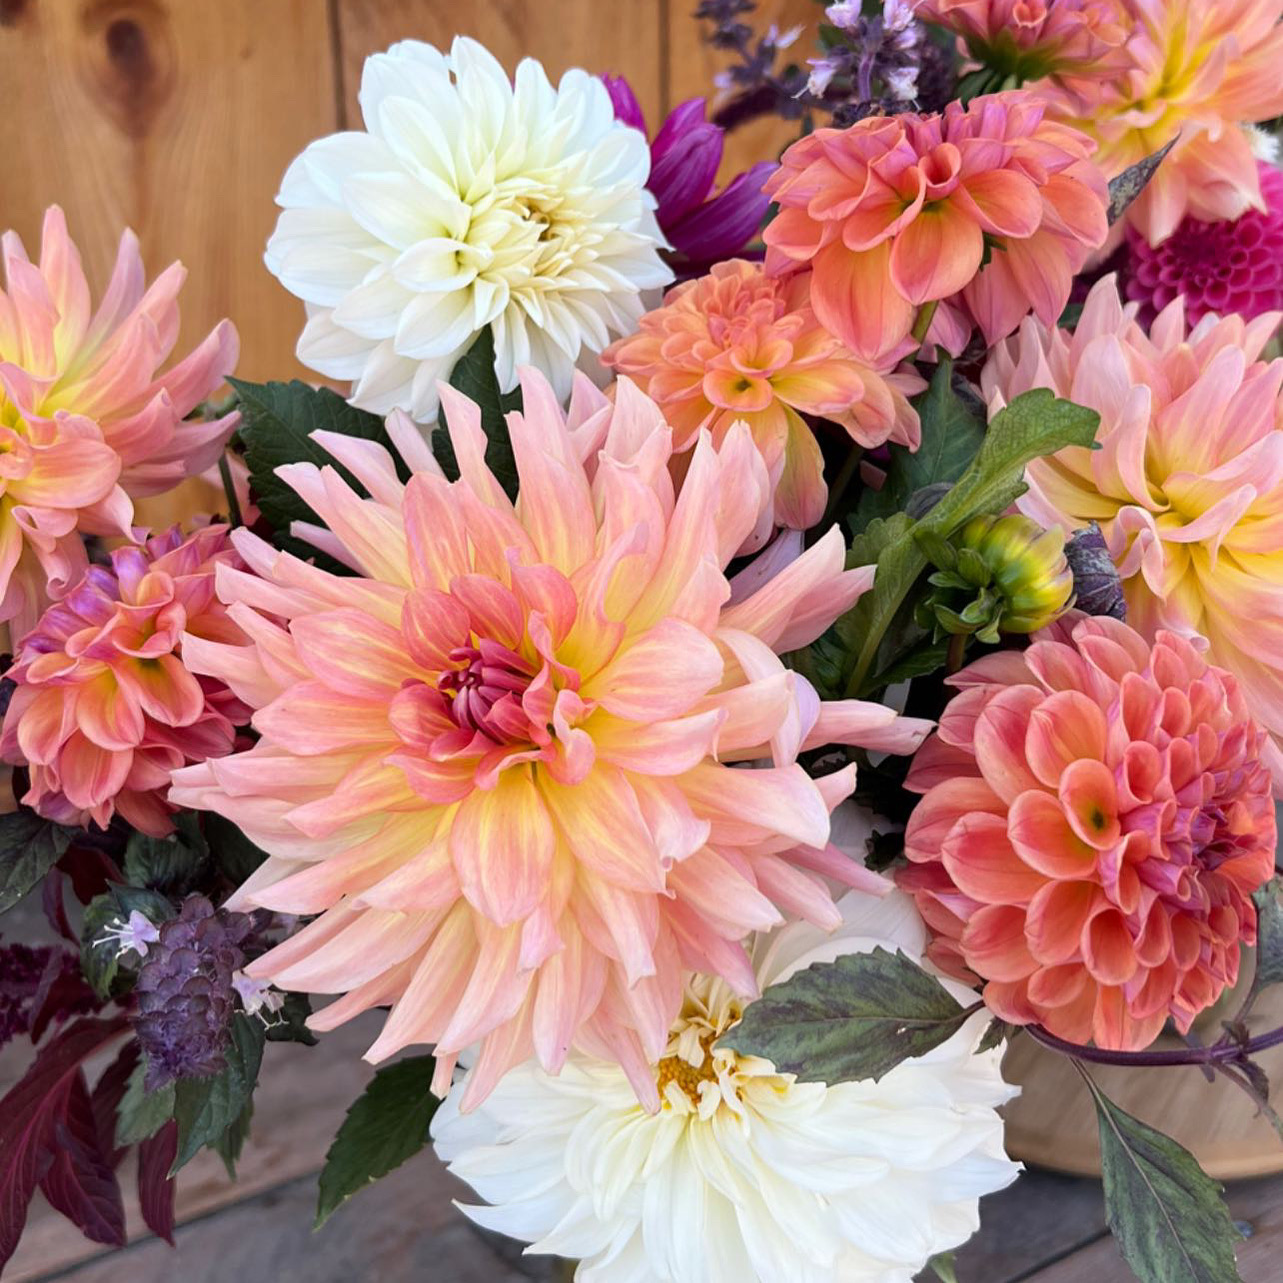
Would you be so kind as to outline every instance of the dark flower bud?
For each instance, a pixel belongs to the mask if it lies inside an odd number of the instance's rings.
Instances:
[[[1077,609],[1092,615],[1105,615],[1121,620],[1126,620],[1126,606],[1121,581],[1099,526],[1094,522],[1073,536],[1065,547],[1065,556],[1073,575]]]

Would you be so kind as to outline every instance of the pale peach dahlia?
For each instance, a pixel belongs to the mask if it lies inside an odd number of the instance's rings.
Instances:
[[[1001,1017],[1018,1024],[1038,1023],[1068,1041],[1130,1051],[1150,1044],[1170,1016],[1181,1033],[1238,978],[1241,947],[1256,941],[1256,913],[1251,896],[1274,872],[1275,818],[1269,775],[1259,756],[1266,737],[1253,723],[1246,694],[1230,674],[1209,664],[1192,641],[1163,631],[1152,646],[1120,620],[1078,616],[1047,629],[1027,651],[992,653],[949,680],[959,691],[915,760],[907,785],[924,794],[904,834],[910,865],[899,875],[936,937],[928,953],[947,969],[984,978],[986,1004]]]
[[[251,647],[205,645],[192,661],[253,704],[260,740],[251,750],[177,773],[170,800],[227,814],[271,855],[232,902],[319,917],[253,965],[252,975],[292,989],[346,994],[312,1019],[326,1030],[375,1005],[393,1006],[369,1057],[378,1061],[410,1043],[436,1043],[439,1091],[446,1091],[457,1052],[480,1041],[468,1104],[481,1100],[507,1068],[532,1055],[555,1073],[573,1046],[623,1064],[644,1102],[659,1106],[653,1071],[681,1003],[683,969],[715,973],[747,995],[757,986],[741,938],[790,912],[829,926],[840,920],[821,875],[860,883],[864,869],[828,845],[830,810],[853,789],[852,767],[813,780],[794,759],[802,747],[845,740],[906,752],[926,728],[879,706],[853,702],[824,704],[775,654],[811,641],[871,583],[869,570],[848,571],[836,529],[771,578],[729,583],[723,572],[770,496],[765,468],[746,426],[697,443],[679,496],[669,474],[672,436],[655,404],[622,379],[613,404],[580,377],[567,419],[543,376],[524,372],[524,413],[508,416],[521,485],[514,507],[486,466],[478,408],[448,387],[440,389],[462,477],[447,482],[415,429],[397,415],[389,426],[413,476],[404,487],[380,446],[318,432],[317,438],[373,496],[361,500],[332,469],[298,463],[279,470],[330,527],[312,537],[361,573],[337,578],[238,530],[234,541],[256,574],[222,571],[219,589],[255,641]]]
[[[10,620],[15,640],[32,627],[48,600],[60,598],[88,567],[82,534],[132,537],[133,499],[161,493],[213,464],[236,423],[235,415],[206,422],[187,421],[187,416],[222,383],[235,364],[239,343],[232,323],[223,320],[197,348],[167,371],[159,371],[175,346],[179,331],[178,293],[186,274],[180,263],[172,265],[147,288],[137,239],[128,231],[122,238],[114,272],[96,311],[92,309],[88,285],[61,209],[52,206],[45,216],[39,261],[31,263],[17,234],[7,231],[0,241],[6,284],[0,303],[0,619]]]

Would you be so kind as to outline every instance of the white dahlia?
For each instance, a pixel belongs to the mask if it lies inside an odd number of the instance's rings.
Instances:
[[[687,983],[684,1008],[656,1072],[663,1102],[657,1115],[646,1114],[619,1068],[575,1052],[557,1078],[530,1061],[509,1072],[476,1112],[460,1114],[457,1083],[431,1125],[437,1153],[492,1206],[462,1208],[477,1223],[533,1244],[527,1251],[578,1259],[577,1283],[908,1283],[931,1256],[962,1244],[979,1226],[978,1198],[1011,1183],[1020,1169],[1003,1154],[1003,1125],[994,1108],[1015,1094],[1000,1078],[1000,1050],[975,1054],[988,1018],[980,1012],[950,1041],[926,1055],[900,1064],[877,1082],[801,1084],[766,1061],[710,1048],[742,1013],[742,1003],[722,981],[695,974]],[[799,922],[756,937],[752,958],[761,986],[773,985],[813,963],[881,946],[921,957],[926,932],[910,900],[897,891],[882,898],[852,891],[839,903],[845,923],[831,935]],[[970,1002],[969,990],[946,982]]]
[[[366,60],[359,99],[366,132],[347,131],[314,141],[289,167],[276,201],[284,208],[267,246],[266,265],[290,291],[306,302],[309,318],[298,345],[299,360],[328,377],[353,381],[352,403],[379,414],[401,407],[422,423],[436,418],[436,385],[488,325],[493,330],[498,376],[505,392],[515,386],[517,365],[538,366],[564,396],[582,347],[598,353],[615,337],[632,331],[643,310],[639,294],[673,279],[658,252],[663,243],[646,186],[651,158],[644,134],[617,121],[603,82],[581,70],[569,70],[554,90],[539,62],[524,59],[513,83],[493,56],[473,40],[457,37],[448,56],[428,44],[406,40]]]

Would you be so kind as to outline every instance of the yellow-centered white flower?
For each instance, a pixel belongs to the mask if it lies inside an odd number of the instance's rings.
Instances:
[[[404,41],[366,60],[359,99],[365,127],[316,140],[290,165],[277,198],[283,211],[267,246],[266,266],[306,304],[309,318],[298,344],[299,360],[328,377],[353,381],[352,403],[381,415],[399,407],[424,423],[437,416],[437,386],[487,326],[493,330],[498,376],[505,392],[515,386],[518,365],[535,365],[566,395],[580,349],[599,353],[613,337],[633,331],[643,309],[639,294],[673,279],[657,252],[664,243],[646,190],[651,156],[643,134],[617,121],[602,81],[582,70],[569,70],[554,90],[539,62],[523,59],[512,82],[491,54],[473,40],[456,38],[448,55],[422,42]]]
[[[663,1104],[655,1115],[645,1113],[620,1069],[576,1053],[556,1078],[529,1061],[509,1073],[475,1113],[460,1114],[458,1083],[431,1125],[437,1153],[491,1205],[462,1208],[478,1224],[531,1243],[530,1253],[552,1253],[578,1260],[577,1283],[909,1283],[931,1256],[962,1244],[979,1226],[978,1198],[1012,1182],[1020,1168],[1005,1157],[997,1107],[1015,1093],[1000,1078],[1000,1050],[975,1053],[988,1019],[980,1012],[943,1046],[894,1068],[877,1082],[799,1083],[767,1061],[712,1046],[741,1017],[743,1003],[720,981],[695,974],[687,982],[684,1007],[656,1073]],[[839,903],[845,923],[831,935],[799,922],[759,936],[753,946],[754,967],[763,988],[815,963],[881,946],[920,958],[926,933],[911,901],[897,891],[881,898],[853,890]],[[967,989],[946,981],[960,999],[975,1000]]]

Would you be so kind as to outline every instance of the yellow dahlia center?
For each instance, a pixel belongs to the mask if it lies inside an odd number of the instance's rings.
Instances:
[[[718,1074],[711,1047],[716,1035],[710,1033],[698,1040],[703,1056],[699,1066],[692,1065],[682,1054],[672,1054],[661,1059],[657,1067],[657,1085],[661,1100],[664,1096],[669,1083],[675,1083],[694,1107],[698,1107],[701,1099],[700,1085],[705,1082],[718,1083]]]

